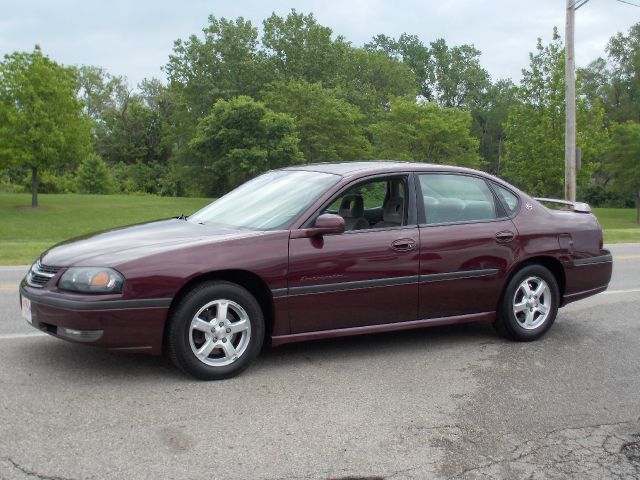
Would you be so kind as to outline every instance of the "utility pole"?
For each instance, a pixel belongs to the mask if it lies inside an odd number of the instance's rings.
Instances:
[[[566,36],[565,53],[566,99],[565,149],[565,199],[571,201],[575,201],[576,195],[576,109],[575,86],[575,63],[574,40],[574,23],[576,4],[578,0],[567,0],[565,38]]]

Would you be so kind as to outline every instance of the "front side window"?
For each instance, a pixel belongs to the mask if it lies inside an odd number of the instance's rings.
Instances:
[[[271,230],[289,227],[291,223],[323,193],[338,182],[341,177],[337,175],[317,172],[288,170],[280,170],[266,173],[242,185],[189,217],[188,221],[196,223],[216,224],[253,230]]]
[[[346,231],[399,227],[406,225],[408,200],[406,182],[405,177],[395,177],[391,178],[382,178],[361,183],[347,189],[332,200],[324,212],[338,214],[344,218]]]
[[[420,174],[419,178],[427,224],[481,221],[493,220],[497,218],[495,199],[491,191],[485,181],[477,177],[455,174],[437,174]]]

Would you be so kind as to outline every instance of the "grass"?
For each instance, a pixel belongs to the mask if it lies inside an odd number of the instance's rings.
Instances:
[[[594,208],[593,211],[603,228],[604,232],[604,239],[605,243],[621,243],[640,242],[640,226],[636,221],[636,209],[612,208]]]
[[[30,264],[40,253],[56,243],[76,236],[120,226],[176,216],[182,213],[189,214],[209,203],[211,199],[197,198],[175,198],[150,196],[104,195],[49,195],[43,194],[39,196],[40,206],[36,208],[30,207],[30,194],[8,194],[2,193],[0,197],[0,265]],[[640,242],[640,227],[635,221],[635,210],[599,208],[593,210],[604,229],[605,243]]]
[[[10,194],[2,193],[0,197],[0,265],[30,264],[42,252],[54,244],[70,238],[119,226],[176,216],[182,213],[189,214],[209,203],[212,199],[196,198],[179,198],[148,196],[108,195],[83,195],[71,194],[49,195],[45,194],[39,195],[39,207],[31,208],[30,194]]]

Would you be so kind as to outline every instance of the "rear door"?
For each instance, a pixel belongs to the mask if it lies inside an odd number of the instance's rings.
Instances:
[[[418,243],[419,239],[413,182],[409,182],[409,175],[393,175],[357,182],[337,194],[318,214],[325,212],[338,213],[343,216],[349,229],[342,234],[311,238],[295,238],[295,231],[290,240],[288,285],[291,333],[295,333],[376,325],[386,323],[416,320],[418,305]]]
[[[419,318],[426,319],[495,311],[508,272],[517,252],[519,241],[517,231],[503,202],[498,200],[488,182],[479,176],[449,173],[421,173],[416,176],[420,211],[420,263]]]

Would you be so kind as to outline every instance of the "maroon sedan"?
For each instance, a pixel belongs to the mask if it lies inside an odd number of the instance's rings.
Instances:
[[[250,181],[187,218],[181,217],[108,231],[60,244],[40,256],[20,286],[23,315],[34,327],[57,337],[116,350],[160,354],[164,348],[177,366],[201,379],[220,379],[240,373],[256,357],[266,337],[274,345],[305,340],[488,320],[505,336],[522,342],[537,339],[553,325],[559,306],[606,290],[612,271],[612,256],[603,247],[602,230],[586,204],[562,202],[563,209],[551,209],[501,180],[478,171],[445,166],[395,162],[348,163],[307,165],[269,172]]]

